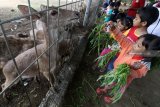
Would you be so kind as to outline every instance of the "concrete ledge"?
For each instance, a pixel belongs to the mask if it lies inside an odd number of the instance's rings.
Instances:
[[[74,75],[75,71],[78,67],[81,60],[87,44],[87,39],[84,35],[84,37],[80,38],[78,45],[74,52],[74,54],[70,61],[71,62],[66,63],[60,72],[58,76],[58,85],[55,87],[58,92],[55,92],[51,87],[47,93],[45,99],[44,97],[40,105],[38,106],[41,107],[61,107],[63,100],[64,97],[67,90],[68,86],[72,79]]]

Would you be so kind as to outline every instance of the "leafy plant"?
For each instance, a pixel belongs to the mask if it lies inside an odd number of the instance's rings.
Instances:
[[[115,69],[109,72],[108,72],[105,74],[99,77],[97,81],[100,81],[101,82],[101,86],[108,86],[113,85],[112,89],[110,89],[112,90],[107,93],[111,96],[112,96],[113,100],[112,98],[113,102],[111,103],[114,103],[119,100],[122,96],[121,90],[127,83],[127,78],[130,73],[130,67],[126,64],[122,64],[120,65]]]
[[[151,3],[155,2],[155,0],[150,0]]]
[[[104,69],[102,68],[106,68],[105,67],[111,59],[113,59],[119,51],[118,49],[116,50],[114,50],[102,56],[99,56],[96,60],[98,63],[98,67]]]
[[[100,17],[96,19],[96,23],[104,23],[104,20],[106,15],[101,13],[103,12],[101,10],[99,13],[101,16]]]
[[[104,32],[103,29],[105,26],[105,24],[97,24],[97,25],[92,31],[89,36],[90,44],[91,49],[90,52],[97,49],[97,51],[98,55],[99,55],[102,48],[107,47],[108,47],[108,44],[112,43],[114,39],[110,37],[108,33]]]

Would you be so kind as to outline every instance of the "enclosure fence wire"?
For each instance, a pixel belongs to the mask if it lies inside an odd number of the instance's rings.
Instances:
[[[3,33],[5,42],[10,55],[11,56],[16,68],[17,73],[19,76],[18,80],[20,78],[21,83],[22,81],[22,75],[20,75],[20,72],[14,57],[13,56],[13,55],[9,46],[7,38],[2,24],[1,26],[0,24],[2,32]],[[30,105],[31,106],[32,106],[31,101],[28,94],[26,90],[25,91],[25,92],[29,101]],[[6,90],[7,89],[12,85],[15,81],[11,84],[5,89],[0,93],[1,96]],[[16,80],[17,80],[17,79],[16,78]]]
[[[11,56],[17,70],[17,72],[18,76],[12,81],[10,85],[5,88],[1,93],[0,91],[0,95],[1,95],[12,85],[20,78],[21,82],[22,81],[22,77],[21,77],[36,61],[37,63],[38,64],[38,59],[45,53],[48,51],[49,51],[49,71],[50,69],[50,49],[53,45],[57,44],[58,40],[58,39],[52,43],[49,42],[49,47],[47,47],[43,53],[38,56],[37,51],[35,39],[35,33],[33,23],[32,15],[36,15],[38,13],[47,12],[47,32],[49,28],[48,26],[49,24],[49,10],[53,10],[50,8],[49,7],[49,0],[47,0],[47,9],[45,10],[33,13],[31,11],[31,5],[30,0],[28,0],[29,14],[19,17],[17,17],[1,22],[0,20],[0,25],[2,30],[2,34],[4,35],[5,42],[10,55]],[[14,58],[8,43],[7,38],[5,31],[3,27],[3,24],[16,20],[22,19],[23,18],[27,18],[25,17],[30,17],[30,21],[31,27],[33,31],[34,42],[34,46],[36,51],[36,59],[31,63],[20,73],[19,69],[15,60],[15,58]],[[66,4],[62,5],[60,5],[60,0],[59,1],[59,6],[57,7],[58,9],[58,30],[59,28],[59,11],[60,7],[62,7],[66,6],[66,10],[67,9],[67,5],[71,5],[71,8],[73,3],[74,4],[75,2],[75,7],[77,2],[78,3],[82,1],[79,1],[73,2],[73,0],[72,1],[71,3],[67,3],[69,1],[67,0],[66,1]],[[26,90],[25,92],[28,98],[30,105],[31,107],[32,105],[32,104],[28,94]],[[39,68],[39,64],[38,66],[38,70]],[[72,10],[72,8],[70,9]]]
[[[36,58],[38,58],[38,54],[36,44],[36,38],[34,29],[32,16],[30,16],[30,21],[33,34],[34,41],[34,45],[36,54]],[[29,14],[32,14],[31,9],[31,5],[30,0],[28,0]],[[38,60],[37,61],[38,72],[39,78],[40,76],[40,72]]]

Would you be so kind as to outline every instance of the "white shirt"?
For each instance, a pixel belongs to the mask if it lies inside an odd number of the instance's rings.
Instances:
[[[152,34],[156,35],[160,37],[160,8],[158,8],[159,14],[159,16],[157,20],[147,28],[147,32],[150,34]]]

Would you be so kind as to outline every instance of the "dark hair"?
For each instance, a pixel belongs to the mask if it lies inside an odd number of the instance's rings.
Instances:
[[[104,2],[102,7],[105,8],[109,5],[106,1],[105,4]]]
[[[160,38],[157,38],[155,39],[150,43],[149,50],[160,50]]]
[[[115,8],[116,7],[119,7],[121,5],[121,1],[118,1],[114,3]]]
[[[113,3],[113,0],[109,0],[109,5],[112,1]]]
[[[150,25],[156,21],[158,19],[159,13],[158,9],[154,7],[146,6],[148,7],[143,7],[139,9],[138,8],[137,15],[138,13],[141,19],[141,23],[142,22],[146,21],[147,23],[146,27],[150,26]]]
[[[115,5],[114,1],[113,3],[112,1],[109,5],[109,6],[114,7]]]
[[[131,18],[127,17],[124,17],[120,19],[123,26],[127,27],[127,29],[126,30],[132,27],[133,25],[133,20]]]
[[[139,39],[142,38],[144,38],[143,42],[142,43],[142,44],[145,48],[147,50],[159,50],[160,48],[160,37],[157,36],[152,34],[145,34],[141,36],[140,35]]]
[[[142,38],[144,38],[143,43],[142,41],[142,45],[146,48],[145,49],[149,51],[154,50],[160,50],[160,37],[157,36],[152,34],[145,34],[141,36],[140,35],[139,39]],[[150,61],[148,62],[152,61],[153,57],[144,57],[144,61],[146,62]]]
[[[116,21],[117,19],[121,19],[127,16],[126,15],[125,13],[124,13],[118,13],[116,17]]]

